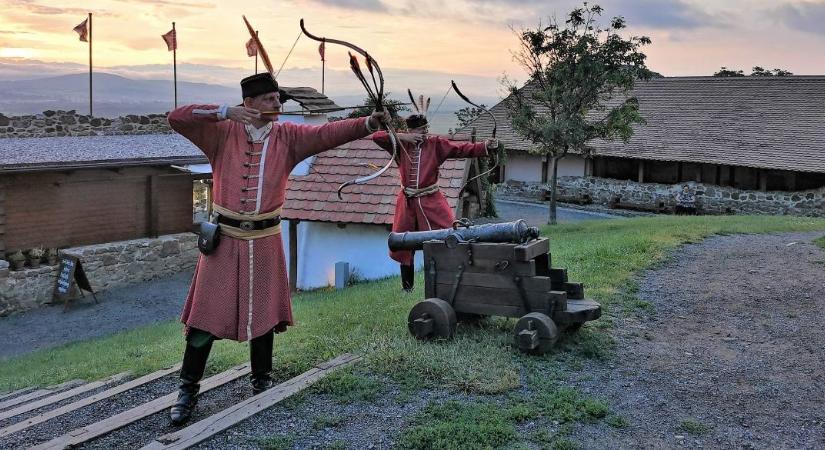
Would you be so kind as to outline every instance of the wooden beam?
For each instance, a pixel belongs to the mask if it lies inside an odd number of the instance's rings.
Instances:
[[[143,447],[142,450],[179,449],[186,449],[194,446],[291,396],[299,392],[327,376],[334,371],[359,361],[361,357],[350,354],[344,354],[315,367],[302,374],[222,411],[212,415],[179,431],[161,436],[151,443]]]
[[[767,187],[768,175],[767,171],[763,169],[759,169],[757,173],[757,175],[759,183],[759,187],[760,191],[765,192],[767,191]]]
[[[159,201],[158,194],[158,181],[156,175],[151,175],[147,177],[146,198],[147,226],[147,235],[150,237],[157,237],[158,235],[159,223],[158,210]]]
[[[177,391],[102,420],[68,432],[49,441],[31,448],[31,450],[43,450],[48,449],[55,450],[73,447],[95,438],[126,426],[138,420],[171,407],[177,401]],[[221,373],[205,379],[201,384],[200,394],[250,374],[249,363],[229,369]]]
[[[543,156],[545,157],[542,157],[541,166],[541,173],[540,175],[541,183],[547,183],[548,181],[548,167],[549,165],[547,156]]]
[[[715,183],[717,186],[721,186],[721,166],[719,165],[715,165]]]
[[[298,246],[297,241],[298,237],[297,228],[299,221],[295,219],[290,219],[288,228],[289,230],[289,286],[291,292],[297,292],[298,251]]]
[[[683,166],[682,162],[677,162],[677,178],[676,182],[678,183],[682,181],[683,173]]]
[[[5,420],[12,417],[29,412],[42,407],[50,405],[101,387],[113,382],[118,382],[129,374],[124,372],[102,380],[82,385],[70,390],[64,391],[40,400],[22,405],[16,408],[0,413],[0,420]]]
[[[644,160],[637,160],[638,166],[638,183],[644,183],[645,162]]]
[[[63,389],[76,387],[85,383],[85,380],[73,380],[57,385],[41,389],[37,387],[31,387],[25,388],[2,395],[0,395],[0,400],[5,400],[0,405],[0,410],[9,408],[18,404],[48,395],[54,393]]]
[[[96,394],[60,407],[37,416],[32,417],[4,428],[0,429],[0,437],[3,437],[49,420],[54,418],[100,401],[134,388],[145,384],[180,370],[181,364],[179,363],[171,367],[157,371],[123,384],[121,384]]]

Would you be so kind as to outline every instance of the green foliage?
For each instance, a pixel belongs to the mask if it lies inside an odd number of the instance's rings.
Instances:
[[[295,441],[295,435],[291,433],[290,434],[269,436],[256,439],[255,441],[260,448],[264,450],[289,450],[293,448]]]
[[[623,38],[619,33],[627,26],[623,17],[614,17],[604,29],[596,21],[604,9],[597,5],[590,6],[585,2],[583,7],[573,9],[562,25],[554,17],[548,26],[539,25],[536,29],[522,29],[519,33],[521,48],[514,56],[529,74],[529,82],[521,88],[511,81],[504,80],[510,94],[505,101],[515,131],[534,144],[534,152],[548,156],[552,164],[550,223],[555,224],[555,197],[558,160],[564,157],[570,149],[587,155],[589,151],[587,143],[594,139],[628,141],[633,132],[632,125],[643,123],[637,98],[628,95],[638,79],[650,79],[651,75],[645,64],[646,55],[640,49],[652,41],[646,36]]]
[[[759,66],[754,66],[750,75],[753,77],[790,76],[794,74],[789,71],[775,68],[771,70],[765,69]],[[745,77],[743,70],[733,70],[723,66],[720,70],[713,74],[714,77]]]
[[[464,450],[500,448],[516,440],[517,434],[514,425],[506,420],[499,407],[492,403],[478,403],[472,404],[453,401],[440,404],[431,403],[415,416],[410,427],[403,433],[396,444],[397,449],[424,450],[428,449],[439,450]]]
[[[825,249],[825,236],[822,237],[815,240],[814,239],[814,243],[824,249]]]
[[[373,401],[384,392],[384,384],[372,377],[353,373],[351,369],[339,371],[321,380],[313,386],[315,392],[330,394],[336,398],[340,403],[349,403],[359,401]]]
[[[609,415],[605,420],[606,423],[612,427],[617,428],[625,428],[629,426],[629,422],[623,416],[619,415]]]
[[[704,424],[694,419],[686,419],[679,423],[678,429],[685,432],[695,436],[698,436],[706,434],[713,428],[709,425]]]
[[[320,430],[326,428],[335,428],[339,426],[344,422],[344,418],[342,416],[334,415],[329,415],[323,414],[316,417],[312,425],[312,429]]]
[[[713,77],[743,77],[745,76],[742,70],[732,70],[727,68],[723,66],[720,70],[713,74]]]
[[[480,108],[470,106],[462,108],[454,113],[457,119],[457,128],[463,128],[469,126],[473,121],[487,109],[486,105],[480,104]]]
[[[390,94],[388,91],[385,95],[384,105],[390,113],[392,120],[392,124],[397,131],[401,131],[406,130],[406,123],[403,117],[400,116],[400,112],[407,111],[411,111],[402,101],[389,98]],[[368,97],[363,100],[363,107],[353,109],[344,117],[331,117],[329,121],[341,120],[345,118],[354,118],[370,116],[375,110],[375,102]]]

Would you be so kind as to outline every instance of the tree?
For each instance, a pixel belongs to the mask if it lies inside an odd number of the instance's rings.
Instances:
[[[794,74],[792,72],[781,69],[776,69],[768,70],[758,66],[753,66],[750,76],[755,77],[784,76],[789,76]],[[743,70],[732,70],[723,66],[720,70],[713,74],[714,77],[745,77]]]
[[[623,17],[614,17],[606,28],[600,28],[596,21],[604,9],[597,5],[590,6],[585,2],[583,7],[574,9],[562,25],[553,18],[547,27],[540,25],[535,29],[524,29],[519,32],[521,49],[514,53],[515,58],[526,70],[531,78],[521,89],[508,79],[504,82],[510,94],[505,101],[514,130],[534,144],[533,153],[546,155],[551,167],[549,224],[556,224],[556,210],[558,163],[571,150],[580,152],[586,157],[591,156],[587,143],[594,139],[628,141],[633,132],[632,124],[645,123],[639,113],[639,100],[628,95],[638,79],[650,79],[651,75],[645,64],[646,55],[639,50],[652,42],[649,38],[632,36],[626,39],[617,33],[627,26]]]
[[[790,72],[782,69],[767,70],[759,66],[753,66],[752,72],[750,76],[759,77],[782,76],[787,76],[794,75]]]
[[[472,106],[463,108],[455,112],[458,121],[457,128],[463,128],[468,126],[486,109],[487,109],[485,105],[481,103],[480,108],[472,107]]]
[[[398,114],[403,111],[409,111],[409,108],[404,105],[403,102],[389,98],[389,93],[387,93],[384,101],[385,105],[391,116],[394,128],[398,131],[402,131],[406,130],[406,121]],[[342,120],[346,118],[354,118],[370,116],[375,111],[374,101],[368,97],[363,102],[363,107],[353,109],[346,117],[330,117],[330,121]]]
[[[742,70],[731,70],[723,66],[720,70],[713,74],[713,77],[743,77],[745,76]]]

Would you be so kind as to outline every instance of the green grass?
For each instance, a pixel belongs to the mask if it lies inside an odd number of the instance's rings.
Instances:
[[[695,436],[698,436],[706,434],[712,430],[712,426],[705,424],[694,419],[687,419],[680,422],[678,429],[679,430]]]
[[[814,239],[814,243],[824,249],[825,249],[825,236],[822,237],[815,240]]]
[[[550,237],[553,266],[568,268],[571,280],[584,282],[586,295],[603,303],[603,318],[584,326],[577,334],[562,339],[557,349],[539,358],[522,355],[511,346],[513,319],[491,318],[472,326],[460,326],[454,340],[447,342],[418,342],[408,335],[405,319],[412,305],[423,298],[423,279],[419,273],[415,294],[401,294],[398,278],[358,284],[343,291],[321,290],[298,294],[293,301],[297,326],[276,337],[276,377],[283,379],[302,373],[318,363],[348,351],[366,356],[359,368],[337,374],[317,386],[313,392],[326,392],[342,402],[372,401],[385,391],[368,373],[389,379],[403,387],[401,397],[412,398],[417,388],[436,387],[477,395],[490,395],[489,400],[460,404],[430,405],[399,438],[403,448],[484,448],[489,445],[522,445],[514,427],[526,420],[547,420],[566,424],[604,420],[613,427],[627,426],[624,420],[611,414],[607,402],[585,396],[563,384],[571,372],[582,369],[587,359],[610,357],[613,345],[611,330],[614,317],[630,314],[655,315],[653,305],[638,300],[634,274],[663,260],[668,251],[683,243],[700,241],[708,235],[721,234],[825,230],[825,219],[756,216],[694,217],[679,216],[613,220],[544,227],[541,234]],[[47,385],[78,378],[92,380],[128,370],[139,376],[180,361],[184,344],[179,323],[165,323],[95,340],[42,351],[0,363],[0,392],[36,385]],[[247,346],[222,340],[215,345],[208,368],[211,374],[248,360]],[[555,435],[547,445],[557,448],[574,448],[576,443]],[[492,402],[504,397],[504,407]],[[284,436],[271,438],[276,445]],[[454,413],[462,420],[452,422]]]

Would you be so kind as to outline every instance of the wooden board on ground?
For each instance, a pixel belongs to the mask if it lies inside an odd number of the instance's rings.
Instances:
[[[25,394],[27,394],[37,389],[36,387],[28,387],[26,388],[20,389],[15,391],[9,392],[2,394],[0,394],[0,401]]]
[[[82,380],[73,380],[54,386],[48,387],[43,389],[39,389],[35,387],[22,389],[6,395],[3,398],[11,397],[17,393],[17,395],[0,403],[0,410],[6,409],[19,404],[46,396],[67,388],[75,387],[86,383]]]
[[[113,376],[107,379],[89,383],[61,392],[55,394],[37,401],[25,404],[13,409],[6,411],[0,413],[0,420],[3,420],[56,403],[67,399],[101,387],[113,382],[116,382],[128,376],[128,373],[122,373]]]
[[[291,396],[330,374],[334,371],[358,361],[360,357],[350,354],[343,354],[283,383],[189,426],[179,431],[162,436],[155,441],[145,446],[141,450],[180,449],[189,448],[221,432]]]
[[[103,420],[68,432],[49,441],[31,448],[31,450],[58,449],[70,448],[126,426],[143,418],[171,407],[177,399],[177,391],[176,391]],[[202,381],[200,393],[203,393],[249,374],[251,370],[248,363],[227,370]]]
[[[180,370],[181,364],[179,363],[169,368],[163,369],[106,390],[96,394],[33,417],[27,419],[4,428],[0,429],[0,437],[3,437],[49,420],[67,413],[73,411],[145,384]]]

